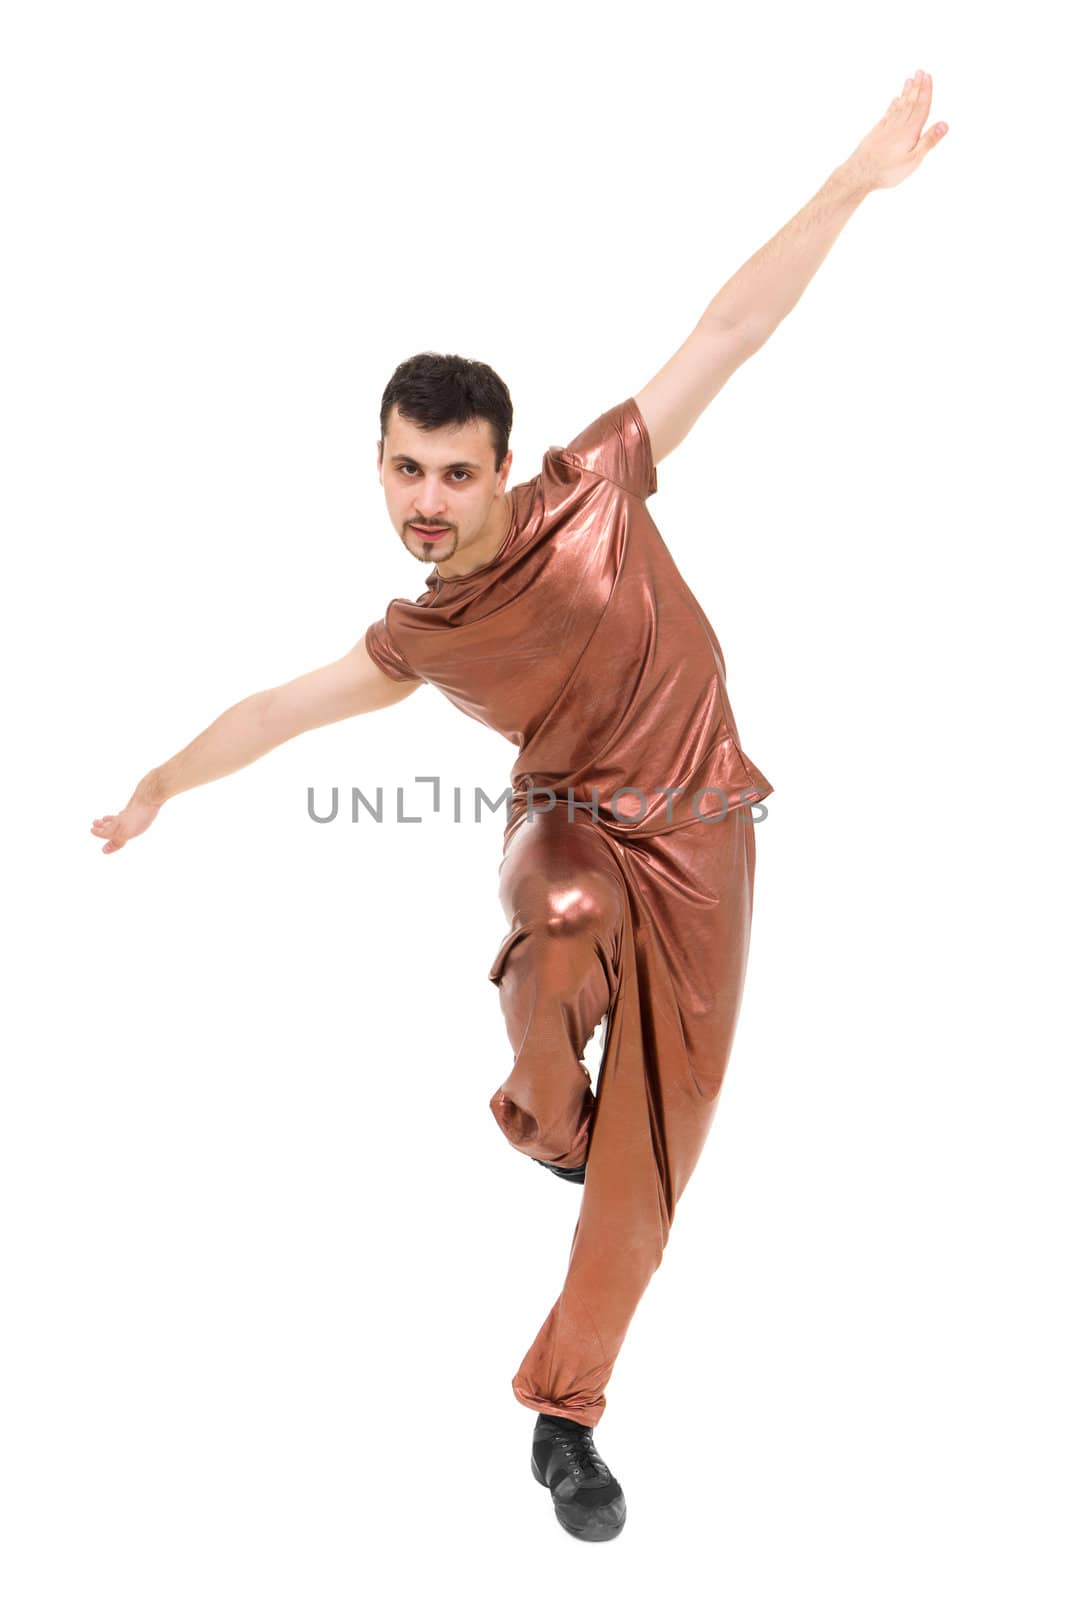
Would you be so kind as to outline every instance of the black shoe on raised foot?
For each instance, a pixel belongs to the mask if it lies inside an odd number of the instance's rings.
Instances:
[[[616,1537],[621,1531],[626,1519],[626,1505],[622,1489],[601,1457],[593,1441],[593,1430],[566,1418],[539,1413],[534,1430],[531,1465],[535,1478],[550,1489],[557,1519],[566,1531],[584,1541],[604,1541]]]
[[[586,1163],[576,1168],[566,1168],[534,1158],[538,1163],[563,1179],[584,1185],[586,1172]]]

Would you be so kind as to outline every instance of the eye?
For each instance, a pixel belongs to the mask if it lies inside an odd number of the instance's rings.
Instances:
[[[398,469],[401,474],[406,474],[409,469],[413,471],[420,470],[411,463],[400,463]],[[457,475],[465,480],[472,476],[463,469],[453,469],[453,476]]]

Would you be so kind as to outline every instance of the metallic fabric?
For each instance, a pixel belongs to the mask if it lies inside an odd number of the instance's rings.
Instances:
[[[364,635],[369,655],[390,677],[421,679],[518,746],[500,870],[500,898],[509,927],[488,975],[497,987],[513,1054],[513,1070],[489,1102],[498,1126],[518,1152],[558,1165],[588,1167],[564,1288],[512,1381],[519,1402],[593,1427],[605,1410],[604,1390],[634,1311],[663,1254],[678,1199],[691,1175],[714,1116],[739,1013],[748,948],[756,854],[751,804],[774,791],[743,751],[725,688],[725,663],[711,624],[683,579],[644,504],[658,486],[647,427],[632,397],[605,413],[562,449],[549,449],[535,478],[513,488],[511,525],[494,560],[459,578],[432,572],[418,601],[394,600]],[[584,1048],[604,1015],[607,1023],[596,1091],[583,1060]]]
[[[644,505],[658,485],[647,428],[632,398],[606,412],[564,448],[547,451],[539,475],[512,488],[512,520],[504,542],[493,561],[462,577],[442,578],[434,568],[416,602],[396,598],[365,634],[367,652],[388,676],[430,682],[462,711],[499,732],[520,748],[511,773],[515,811],[542,803],[525,791],[545,790],[577,806],[595,802],[606,826],[620,837],[645,837],[767,797],[773,787],[743,753],[726,691],[726,667],[712,626],[686,584]]]
[[[589,1163],[563,1290],[511,1382],[521,1404],[594,1427],[606,1406],[604,1391],[634,1312],[662,1256],[678,1201],[697,1163],[717,1108],[740,1008],[749,946],[755,862],[755,826],[742,808],[722,819],[624,843],[579,812],[572,824],[560,807],[522,820],[512,833],[500,868],[500,896],[510,927],[488,975],[497,986],[515,1061],[510,1075],[491,1098],[490,1109],[508,1140],[521,1153],[568,1167]],[[608,1018],[595,1096],[582,1052],[605,1011]]]

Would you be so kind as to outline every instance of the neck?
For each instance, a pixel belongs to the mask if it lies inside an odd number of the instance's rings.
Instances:
[[[485,526],[477,541],[462,551],[462,567],[454,562],[438,566],[434,569],[443,578],[461,577],[492,561],[503,544],[510,526],[512,507],[512,491],[507,491],[499,501],[494,501],[492,510]]]

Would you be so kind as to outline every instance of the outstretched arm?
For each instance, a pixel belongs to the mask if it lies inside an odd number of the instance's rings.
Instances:
[[[363,637],[344,657],[276,687],[259,692],[230,707],[178,754],[143,777],[122,812],[94,819],[90,831],[96,837],[106,840],[101,853],[115,853],[150,826],[165,801],[185,791],[236,772],[297,735],[360,714],[394,705],[420,686],[421,679],[399,682],[384,674],[368,654]]]
[[[925,155],[947,133],[947,124],[939,122],[922,132],[931,105],[932,79],[921,71],[907,81],[900,96],[891,101],[883,117],[801,211],[739,269],[711,301],[691,335],[655,377],[634,396],[647,426],[656,464],[676,448],[726,381],[766,340],[797,301],[860,201],[874,189],[894,187],[918,167]]]

